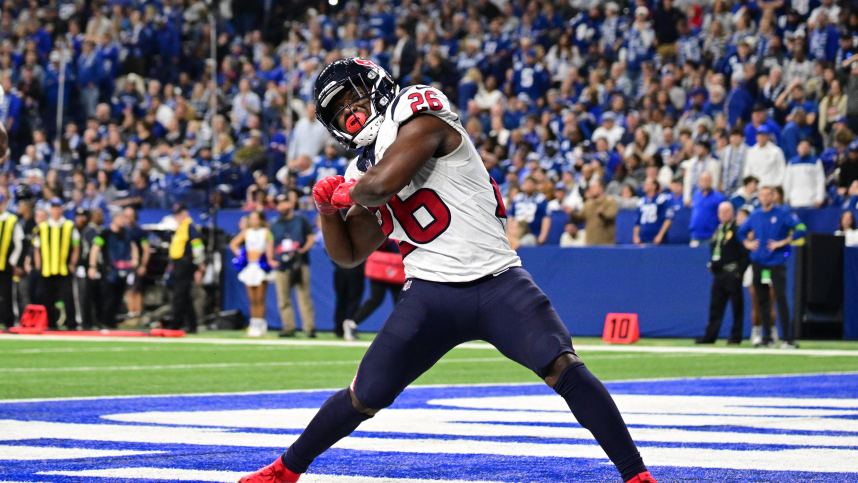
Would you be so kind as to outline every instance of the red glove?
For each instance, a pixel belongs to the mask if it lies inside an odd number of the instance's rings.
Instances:
[[[346,209],[355,204],[351,197],[350,192],[351,188],[357,183],[358,180],[352,179],[339,184],[335,189],[331,197],[331,204],[338,209]]]
[[[344,176],[336,175],[338,176],[328,176],[315,183],[312,192],[316,206],[319,212],[323,214],[333,214],[338,212],[338,208],[330,202],[336,188],[345,182]]]

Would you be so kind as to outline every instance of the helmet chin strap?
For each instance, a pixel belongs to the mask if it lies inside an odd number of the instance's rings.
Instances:
[[[383,121],[383,116],[376,115],[372,121],[368,123],[353,137],[352,142],[359,147],[363,147],[373,143],[376,139]]]

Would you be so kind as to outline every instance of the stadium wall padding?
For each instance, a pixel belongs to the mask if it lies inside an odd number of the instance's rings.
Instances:
[[[858,340],[858,247],[846,247],[844,253],[844,339],[854,340]]]
[[[642,337],[696,337],[702,335],[707,319],[711,276],[706,268],[708,249],[677,246],[640,248],[635,247],[575,248],[543,247],[522,249],[520,253],[525,267],[549,297],[573,336],[601,336],[605,315],[610,312],[638,312]],[[321,247],[311,251],[311,287],[316,313],[316,327],[321,330],[331,330],[333,326],[334,296],[333,287],[333,266]],[[247,311],[247,296],[244,287],[237,281],[234,269],[227,263],[225,275],[224,308]],[[363,331],[377,331],[392,308],[389,294],[383,305],[359,327]],[[267,319],[271,327],[280,327],[273,284],[268,290]],[[746,294],[745,337],[750,333],[750,305]],[[729,308],[721,331],[722,338],[727,336],[732,319]],[[788,293],[792,293],[792,266],[788,272]],[[858,255],[855,268],[858,275]]]

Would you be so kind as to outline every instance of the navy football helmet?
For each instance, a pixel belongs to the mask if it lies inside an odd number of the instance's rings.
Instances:
[[[335,61],[324,68],[315,81],[316,115],[318,119],[328,130],[333,137],[342,144],[352,149],[373,144],[378,134],[386,110],[397,94],[399,89],[388,72],[370,60],[358,58],[346,58]],[[369,98],[371,113],[369,117],[363,115],[351,117],[348,123],[354,125],[353,132],[346,132],[337,125],[337,120],[343,110],[351,110],[352,103]],[[334,100],[351,89],[355,94],[352,98],[352,102],[339,106]]]

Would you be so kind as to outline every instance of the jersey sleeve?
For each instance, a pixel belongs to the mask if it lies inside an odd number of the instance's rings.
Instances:
[[[355,158],[349,163],[345,171],[344,177],[346,180],[359,179],[364,174],[358,168],[357,163],[358,165],[358,158]]]
[[[394,100],[391,107],[391,118],[398,126],[419,114],[431,114],[439,117],[448,122],[459,122],[459,116],[452,111],[452,106],[448,98],[439,90],[433,87],[425,85],[415,85],[403,89]]]

